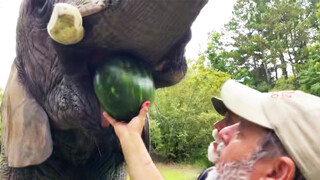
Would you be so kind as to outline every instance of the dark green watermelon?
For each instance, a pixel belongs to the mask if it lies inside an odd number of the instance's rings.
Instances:
[[[138,115],[140,109],[142,104],[146,101],[150,101],[154,96],[155,92],[155,87],[151,73],[147,69],[142,63],[129,56],[122,55],[110,57],[107,62],[97,69],[94,79],[94,84],[95,92],[103,109],[108,112],[111,116],[117,120],[122,121],[130,121],[134,116]]]

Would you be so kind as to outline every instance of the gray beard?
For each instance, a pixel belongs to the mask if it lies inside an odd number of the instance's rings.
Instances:
[[[256,156],[254,155],[252,156],[251,156],[249,160],[245,160],[233,162],[226,163],[222,165],[217,165],[219,166],[218,175],[215,179],[211,179],[214,180],[249,180],[254,165],[257,160]]]

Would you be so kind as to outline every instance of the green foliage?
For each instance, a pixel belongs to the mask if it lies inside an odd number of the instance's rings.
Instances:
[[[193,61],[188,64],[194,64],[188,71],[186,78],[180,83],[172,87],[157,90],[156,97],[150,112],[151,118],[157,122],[161,130],[161,143],[159,143],[159,139],[156,134],[151,140],[156,142],[158,144],[163,144],[159,147],[152,147],[158,150],[161,154],[172,160],[179,161],[187,161],[191,162],[200,161],[204,163],[208,162],[207,159],[207,147],[212,140],[211,133],[213,129],[213,124],[222,118],[221,116],[216,113],[211,103],[211,97],[215,96],[219,96],[221,86],[230,76],[225,73],[209,69],[204,66],[204,59],[202,57],[197,61]]]
[[[294,76],[291,76],[286,79],[287,78],[282,77],[277,80],[275,85],[273,89],[272,89],[273,91],[288,90],[294,90],[296,89],[295,84],[296,80]]]
[[[234,78],[237,80],[238,80],[244,84],[250,86],[252,84],[253,78],[252,74],[249,72],[247,68],[239,68],[237,72],[237,73],[234,74]]]
[[[302,90],[318,96],[320,96],[320,46],[318,43],[317,45],[310,47],[309,51],[310,55],[310,59],[306,65],[302,68],[300,76],[299,84],[301,85],[300,89]]]
[[[156,120],[152,119],[150,119],[150,132],[153,132],[150,134],[151,142],[151,150],[156,151],[161,151],[159,150],[163,149],[163,145],[162,138],[161,130],[159,126],[159,124]]]
[[[208,47],[205,53],[206,57],[210,62],[211,67],[216,70],[224,72],[232,73],[234,70],[234,66],[228,62],[228,58],[229,58],[228,52],[225,51],[221,39],[222,34],[215,32],[213,32],[209,35],[210,41],[208,44]]]

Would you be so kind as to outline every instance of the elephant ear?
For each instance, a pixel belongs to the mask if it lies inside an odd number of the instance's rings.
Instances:
[[[39,164],[45,161],[51,154],[53,149],[48,117],[44,110],[31,95],[27,92],[25,88],[19,80],[17,70],[15,64],[13,64],[11,70],[10,78],[9,78],[2,103],[2,138],[4,154],[8,159],[8,165],[11,167],[22,167]]]

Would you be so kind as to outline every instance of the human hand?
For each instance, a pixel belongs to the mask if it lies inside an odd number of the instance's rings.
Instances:
[[[119,139],[122,139],[124,137],[131,136],[137,134],[140,136],[141,136],[142,131],[145,124],[145,120],[148,109],[150,105],[150,103],[149,101],[145,101],[141,107],[139,114],[135,117],[128,123],[120,122],[117,121],[113,118],[106,112],[103,112],[104,119],[102,123],[101,123],[103,127],[107,127],[109,124],[109,123],[114,127],[116,135],[117,135]]]

